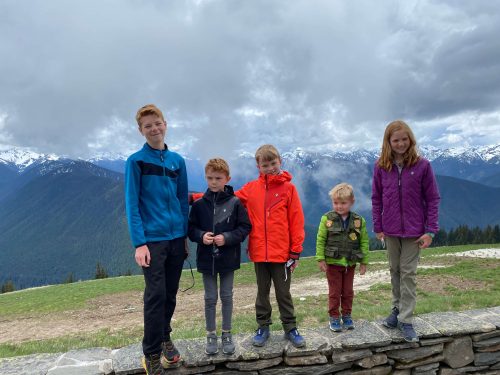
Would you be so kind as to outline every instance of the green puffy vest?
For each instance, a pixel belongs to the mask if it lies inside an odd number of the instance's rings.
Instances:
[[[325,249],[325,256],[337,259],[343,257],[344,257],[349,261],[358,261],[363,258],[363,254],[360,248],[360,237],[362,221],[361,216],[353,212],[350,213],[349,222],[346,230],[343,229],[341,217],[334,211],[331,211],[326,214],[327,218],[326,224],[327,230],[327,237]]]

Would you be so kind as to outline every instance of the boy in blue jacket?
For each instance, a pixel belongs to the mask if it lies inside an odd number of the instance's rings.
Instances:
[[[205,176],[208,184],[208,188],[202,198],[194,202],[189,217],[189,237],[191,241],[198,243],[197,250],[197,270],[202,273],[205,292],[205,314],[207,335],[206,354],[213,355],[218,354],[218,349],[216,329],[216,307],[218,296],[217,284],[219,278],[220,284],[220,296],[222,307],[222,329],[221,340],[223,353],[229,355],[235,353],[235,347],[232,340],[231,327],[233,304],[233,289],[234,271],[240,268],[241,254],[241,244],[252,229],[246,210],[240,201],[234,194],[232,187],[226,184],[230,181],[229,167],[226,161],[219,158],[209,160],[205,167]]]
[[[126,210],[129,229],[132,241],[135,248],[135,260],[142,268],[145,280],[144,309],[143,365],[148,375],[164,374],[163,367],[175,367],[180,365],[180,354],[170,339],[171,327],[170,322],[176,306],[176,297],[185,256],[188,214],[188,188],[185,161],[180,155],[169,150],[164,141],[167,125],[162,113],[155,105],[149,104],[139,109],[136,118],[140,133],[147,139],[143,148],[129,157],[126,162],[125,185]]]

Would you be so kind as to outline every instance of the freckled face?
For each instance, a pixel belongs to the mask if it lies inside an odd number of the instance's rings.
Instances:
[[[155,148],[162,148],[167,127],[165,122],[159,117],[155,115],[146,115],[140,119],[140,124],[139,130],[141,134],[145,137],[149,145]]]

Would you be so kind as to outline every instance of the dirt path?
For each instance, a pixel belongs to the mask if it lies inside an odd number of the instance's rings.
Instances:
[[[109,329],[113,331],[127,329],[132,330],[143,325],[143,313],[142,292],[128,292],[99,297],[89,301],[86,308],[78,310],[53,313],[40,316],[14,317],[0,317],[0,343],[15,343],[25,341],[48,339],[67,335],[97,332],[102,329]],[[178,301],[174,319],[195,319],[196,321],[204,319],[203,291],[178,293]],[[327,279],[316,277],[296,280],[292,284],[292,295],[296,298],[327,294]],[[245,285],[234,289],[234,307],[235,313],[253,310],[256,293],[256,285]],[[389,270],[369,272],[363,276],[356,275],[354,286],[355,291],[367,290],[373,285],[379,283],[390,283]]]

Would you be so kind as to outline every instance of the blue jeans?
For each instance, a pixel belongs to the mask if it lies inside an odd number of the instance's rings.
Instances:
[[[206,330],[210,332],[216,331],[216,307],[218,296],[217,279],[217,275],[219,275],[220,283],[220,296],[222,308],[222,331],[231,331],[231,325],[233,305],[233,291],[234,271],[223,273],[213,275],[209,274],[203,274],[203,280],[205,292],[205,308]]]

